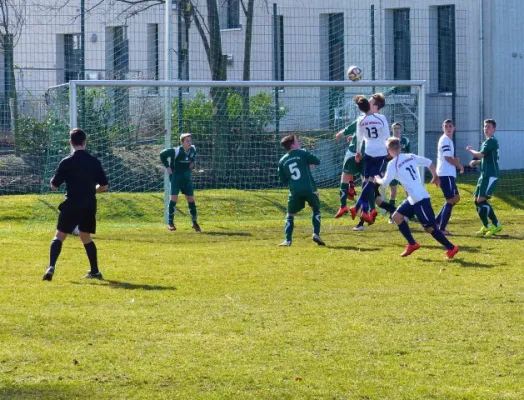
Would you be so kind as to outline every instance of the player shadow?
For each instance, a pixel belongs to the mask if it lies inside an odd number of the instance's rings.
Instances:
[[[254,196],[272,205],[279,210],[283,212],[286,212],[287,210],[287,204],[285,203],[275,201],[269,198],[266,198],[260,195],[254,194]],[[284,197],[285,200],[288,197]]]
[[[369,252],[376,251],[376,249],[370,248],[360,248],[356,246],[349,246],[345,245],[341,246],[331,245],[326,245],[325,247],[330,249],[337,250],[350,250],[358,252]]]
[[[241,236],[245,237],[249,236],[249,237],[253,236],[251,233],[247,232],[230,232],[224,231],[226,232],[218,231],[203,231],[199,233],[199,235],[216,236]]]
[[[460,256],[460,251],[457,256],[451,260],[447,260],[446,263],[447,262],[455,264],[460,264],[460,267],[471,268],[483,268],[490,269],[495,267],[495,265],[487,264],[482,263],[478,262],[467,261],[459,258]],[[437,261],[438,260],[421,258],[420,260],[424,262],[433,263]]]
[[[79,285],[95,285],[108,287],[117,289],[132,290],[160,291],[177,290],[177,288],[173,286],[147,285],[149,284],[136,284],[127,282],[112,280],[108,280],[106,279],[101,281],[96,281],[101,283],[99,284],[94,281],[90,281],[86,283],[72,282],[71,283]]]

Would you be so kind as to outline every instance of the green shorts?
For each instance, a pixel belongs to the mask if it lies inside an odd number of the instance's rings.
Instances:
[[[349,156],[351,157],[346,157],[344,158],[343,169],[343,173],[344,173],[356,176],[356,175],[363,174],[364,164],[362,160],[360,163],[356,163],[355,156]]]
[[[480,197],[491,198],[496,188],[499,177],[486,177],[480,176],[474,193],[474,197]]]
[[[171,195],[177,196],[180,192],[187,196],[194,196],[194,191],[193,186],[191,180],[191,176],[187,174],[179,174],[173,173],[171,176]]]
[[[287,210],[288,214],[295,214],[302,210],[305,206],[306,201],[312,209],[320,210],[320,202],[318,192],[312,192],[298,193],[290,192],[288,198]]]

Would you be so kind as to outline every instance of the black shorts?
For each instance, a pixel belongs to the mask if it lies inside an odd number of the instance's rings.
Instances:
[[[97,209],[96,205],[96,201],[85,204],[77,204],[71,201],[66,200],[58,207],[60,211],[58,218],[57,229],[58,230],[64,233],[71,234],[77,225],[79,230],[79,231],[94,234],[96,233],[96,213]]]

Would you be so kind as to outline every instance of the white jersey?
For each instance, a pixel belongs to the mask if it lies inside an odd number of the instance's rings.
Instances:
[[[380,114],[361,115],[357,120],[357,150],[360,154],[363,141],[366,143],[365,154],[366,154],[372,157],[379,157],[388,155],[386,144],[386,141],[390,136],[389,124],[385,116]]]
[[[454,145],[452,140],[447,135],[443,134],[440,138],[438,144],[437,166],[436,168],[438,176],[447,176],[456,177],[456,167],[448,162],[445,157],[454,157]]]
[[[405,189],[408,195],[407,199],[411,205],[412,205],[426,198],[431,198],[420,178],[418,170],[418,166],[428,167],[432,164],[432,160],[409,153],[408,154],[400,153],[397,157],[393,158],[388,164],[384,178],[382,180],[382,185],[387,188],[393,179],[397,179]]]

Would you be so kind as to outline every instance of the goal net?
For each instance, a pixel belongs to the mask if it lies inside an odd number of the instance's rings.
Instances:
[[[192,175],[197,205],[204,201],[213,205],[207,207],[207,215],[200,213],[202,218],[220,218],[221,213],[233,214],[241,221],[244,212],[242,198],[236,191],[256,191],[260,201],[259,213],[264,216],[266,207],[275,207],[274,191],[283,189],[277,178],[277,163],[284,153],[279,144],[282,137],[291,134],[298,134],[304,147],[317,155],[322,163],[311,171],[319,188],[338,188],[344,155],[348,147],[347,139],[335,140],[336,133],[354,121],[360,113],[351,99],[357,94],[369,96],[375,92],[385,93],[387,106],[383,111],[390,123],[402,122],[405,136],[411,141],[411,151],[424,154],[423,82],[410,81],[338,82],[193,82],[173,83],[145,81],[78,81],[48,90],[47,100],[55,120],[46,154],[44,183],[49,181],[61,159],[71,152],[68,140],[69,126],[81,126],[88,134],[88,150],[100,159],[110,181],[109,192],[99,197],[102,209],[107,202],[108,206],[103,215],[113,223],[162,223],[170,185],[158,155],[164,148],[178,146],[180,133],[191,132],[197,151],[197,160]],[[53,220],[49,199],[50,191],[45,183],[41,189],[45,200],[39,202],[38,219]],[[177,209],[186,214],[185,199],[181,196]],[[278,202],[285,207],[286,197],[278,191]]]

